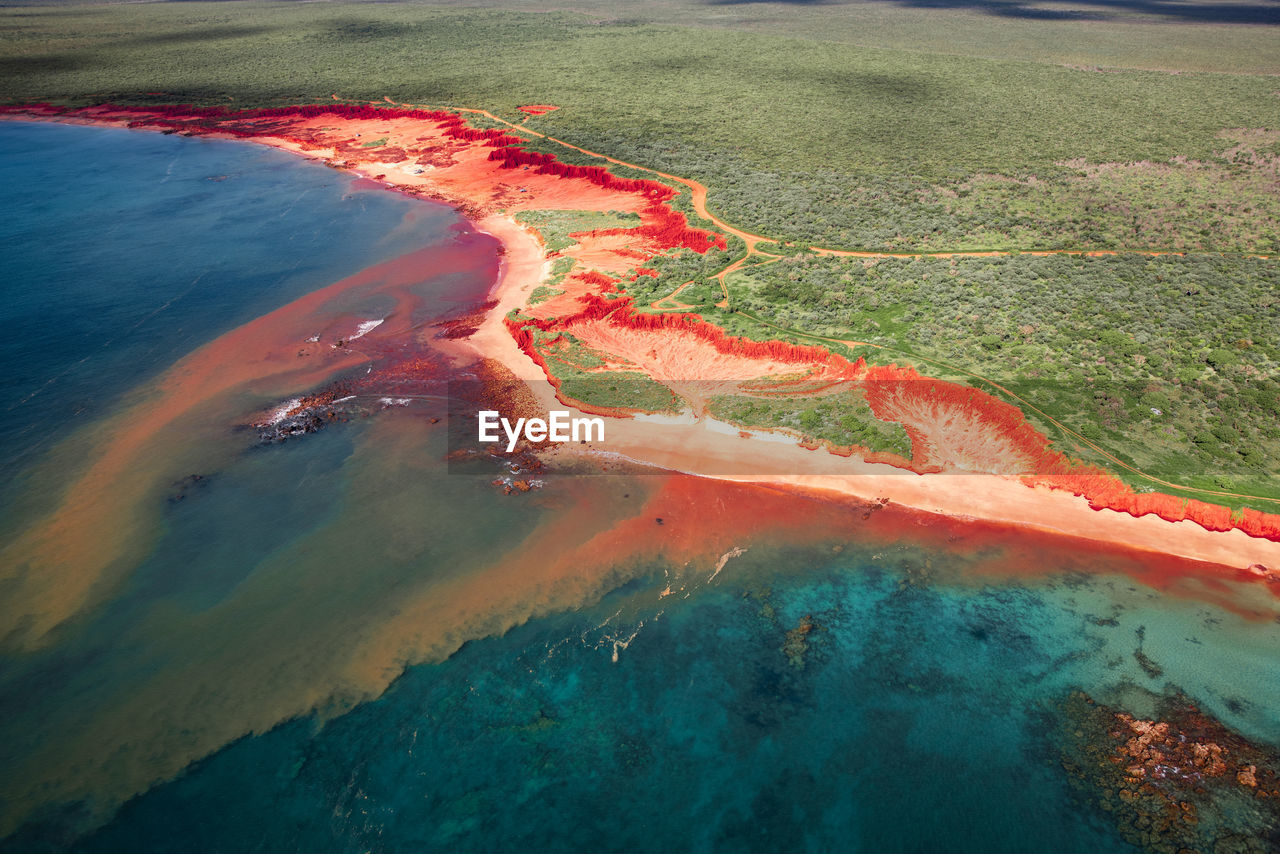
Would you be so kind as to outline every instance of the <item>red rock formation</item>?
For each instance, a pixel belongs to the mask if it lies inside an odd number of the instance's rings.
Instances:
[[[1095,509],[1111,509],[1138,517],[1151,513],[1169,521],[1191,520],[1211,531],[1238,529],[1252,536],[1280,542],[1280,516],[1249,509],[1236,514],[1228,507],[1156,493],[1137,493],[1105,471],[1075,463],[1051,448],[1047,438],[1026,421],[1020,410],[980,390],[921,376],[912,369],[885,365],[867,369],[861,360],[854,364],[822,348],[779,341],[755,341],[730,335],[695,314],[640,314],[629,298],[606,299],[599,294],[589,294],[579,313],[552,321],[542,319],[508,323],[521,348],[544,367],[526,327],[531,326],[546,331],[578,321],[606,319],[612,325],[658,334],[691,334],[711,344],[721,353],[836,369],[843,377],[866,381],[867,397],[876,416],[897,421],[905,404],[922,403],[928,408],[966,414],[969,422],[1001,440],[992,444],[992,454],[1012,454],[1031,481],[1084,496]],[[456,113],[363,105],[329,104],[247,110],[181,105],[127,106],[104,104],[78,113],[88,117],[139,116],[133,124],[242,137],[270,136],[313,148],[316,144],[295,121],[323,115],[345,120],[410,119],[434,122],[452,139],[495,147],[488,158],[506,169],[526,168],[570,180],[584,180],[610,190],[642,194],[647,200],[640,227],[597,230],[596,235],[628,234],[663,248],[682,247],[705,253],[711,246],[726,247],[725,237],[689,226],[685,215],[663,205],[675,195],[674,189],[654,180],[619,178],[603,167],[564,164],[549,154],[525,151],[515,145],[524,141],[498,130],[472,128]],[[0,112],[63,115],[72,111],[45,103],[0,107]],[[605,291],[616,290],[616,281],[599,273],[586,273],[581,278]],[[904,424],[916,447],[926,447],[930,438],[919,424]],[[917,454],[912,466],[921,472],[938,469]],[[635,275],[653,275],[653,271],[641,267]]]
[[[515,169],[527,166],[540,174],[547,174],[572,179],[584,179],[607,189],[644,194],[656,202],[668,200],[675,195],[675,191],[660,182],[642,179],[626,179],[615,176],[603,167],[565,164],[557,160],[553,155],[527,151],[519,148],[505,147],[491,153],[488,159],[499,162],[502,168]]]

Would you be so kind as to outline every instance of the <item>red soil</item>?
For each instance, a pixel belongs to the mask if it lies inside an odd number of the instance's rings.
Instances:
[[[873,366],[868,370],[867,399],[878,419],[903,423],[913,441],[913,468],[920,472],[952,469],[1032,476],[1034,481],[1087,498],[1092,508],[1123,511],[1137,518],[1152,513],[1167,521],[1190,520],[1211,531],[1240,530],[1252,536],[1280,542],[1280,516],[1246,508],[1236,517],[1228,507],[1157,493],[1137,493],[1111,474],[1075,462],[1051,448],[1048,439],[1028,423],[1019,409],[980,390],[921,376],[911,368]]]
[[[600,295],[616,290],[616,279],[588,270],[566,277],[564,294],[530,309],[534,319],[509,325],[520,347],[546,369],[525,328],[571,332],[595,349],[624,358],[660,380],[745,379],[806,369],[813,376],[865,381],[868,399],[877,417],[902,423],[913,440],[913,466],[917,471],[972,470],[1014,474],[1086,497],[1094,508],[1108,508],[1139,516],[1152,512],[1169,521],[1189,519],[1214,532],[1237,528],[1253,536],[1280,541],[1280,516],[1250,510],[1234,517],[1228,508],[1156,494],[1137,494],[1108,474],[1076,465],[1054,450],[1018,409],[979,390],[920,376],[908,368],[865,368],[817,347],[736,338],[692,314],[639,314],[629,298],[606,300]],[[700,252],[726,245],[722,236],[690,227],[684,215],[666,205],[675,191],[658,181],[616,177],[602,167],[564,164],[551,155],[515,147],[523,140],[499,130],[469,128],[460,116],[445,112],[334,104],[236,112],[217,108],[104,106],[70,113],[57,107],[0,108],[0,112],[71,116],[204,133],[278,140],[304,150],[329,148],[356,163],[382,163],[414,157],[448,165],[432,166],[429,179],[397,176],[393,183],[407,192],[423,192],[455,202],[467,210],[575,209],[632,211],[642,216],[639,228],[603,229],[581,235],[581,244],[598,250],[596,267],[618,274],[637,269],[635,261],[678,246]],[[390,154],[352,144],[357,129],[387,137]],[[343,126],[335,131],[324,123],[336,120]]]
[[[913,442],[912,469],[918,472],[970,471],[1017,475],[1087,498],[1094,509],[1113,509],[1138,517],[1152,513],[1167,521],[1191,520],[1211,531],[1238,529],[1249,535],[1280,542],[1280,516],[1247,509],[1236,517],[1227,507],[1155,493],[1138,494],[1110,474],[1076,463],[1051,447],[1047,438],[1028,423],[1019,409],[980,390],[919,375],[911,368],[854,364],[821,348],[776,341],[759,342],[733,337],[694,314],[638,314],[629,298],[609,300],[588,294],[579,313],[550,321],[534,319],[527,324],[545,331],[567,330],[595,349],[623,357],[659,381],[676,385],[689,381],[746,380],[804,366],[814,372],[805,379],[830,376],[859,381],[877,418],[903,424]],[[868,460],[901,465],[894,454]],[[529,353],[531,338],[521,346]]]
[[[559,109],[559,107],[554,105],[536,104],[538,105],[529,105],[521,106],[517,109],[532,116],[539,116]]]
[[[656,202],[668,200],[675,195],[675,191],[659,182],[642,179],[630,179],[618,178],[602,167],[565,164],[557,160],[553,155],[526,151],[522,149],[507,147],[491,153],[487,159],[497,162],[505,169],[519,169],[527,166],[532,174],[551,175],[562,178],[582,179],[606,188],[626,193],[641,193]]]
[[[713,246],[723,250],[727,248],[725,237],[689,227],[686,216],[654,201],[644,213],[644,224],[638,228],[616,228],[595,230],[585,233],[590,236],[625,235],[631,238],[649,239],[662,248],[687,248],[703,254]]]
[[[903,424],[913,442],[913,467],[918,471],[969,471],[1019,475],[1061,473],[1073,468],[1069,460],[1051,448],[1047,439],[1027,422],[1020,410],[980,390],[919,375],[914,369],[895,366],[874,366],[868,369],[863,393],[877,418]]]
[[[1226,531],[1238,529],[1251,536],[1280,542],[1280,516],[1246,508],[1236,514],[1228,507],[1160,493],[1136,493],[1128,486],[1109,474],[1098,470],[1082,469],[1075,472],[1039,477],[1037,482],[1087,498],[1092,508],[1099,509],[1105,508],[1125,512],[1135,517],[1153,514],[1167,521],[1191,520],[1210,531]]]
[[[642,242],[624,234],[602,235],[584,232],[571,235],[578,242],[562,251],[563,256],[574,259],[580,268],[589,268],[620,276],[647,262],[662,250],[648,241]],[[641,247],[647,247],[648,251],[643,251]]]

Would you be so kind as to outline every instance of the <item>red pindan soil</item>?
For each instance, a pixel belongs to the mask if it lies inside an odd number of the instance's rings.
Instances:
[[[962,471],[1025,475],[1064,471],[1070,466],[1063,457],[1050,449],[1047,439],[1031,427],[1015,407],[994,399],[979,390],[918,375],[913,370],[879,366],[868,369],[864,389],[866,397],[875,415],[882,420],[901,422],[912,439],[914,468],[918,471]]]
[[[642,314],[628,298],[615,296],[619,281],[646,273],[645,261],[676,246],[701,252],[726,243],[721,235],[690,227],[684,216],[666,204],[676,192],[658,181],[616,177],[602,167],[565,164],[550,155],[521,149],[522,138],[500,130],[471,128],[455,113],[334,104],[241,112],[183,107],[122,108],[108,105],[71,112],[40,106],[0,109],[5,112],[247,138],[329,159],[333,165],[354,169],[408,193],[443,199],[476,216],[533,209],[556,209],[636,212],[642,220],[637,228],[600,230],[574,235],[579,243],[565,252],[580,263],[561,284],[564,294],[522,310],[529,319],[507,324],[521,349],[546,368],[531,342],[531,330],[567,332],[616,361],[633,364],[660,381],[744,380],[785,375],[860,382],[877,418],[902,423],[913,440],[912,468],[919,472],[972,471],[1011,475],[1087,497],[1092,507],[1114,509],[1136,516],[1153,514],[1170,521],[1191,520],[1211,531],[1241,530],[1252,536],[1280,542],[1280,516],[1249,510],[1237,516],[1227,508],[1160,494],[1137,494],[1109,474],[1079,466],[1052,449],[1016,408],[978,390],[917,375],[913,370],[855,365],[821,348],[735,338],[692,314]],[[551,105],[530,105],[524,110],[531,114]]]

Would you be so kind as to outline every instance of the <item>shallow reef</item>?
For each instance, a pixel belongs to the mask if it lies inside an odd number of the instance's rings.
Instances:
[[[1280,850],[1280,757],[1273,751],[1248,741],[1194,705],[1187,697],[1178,691],[1156,698],[1156,717],[1148,721],[1099,702],[1078,689],[1061,700],[1056,736],[1061,752],[1061,763],[1073,786],[1084,798],[1109,815],[1123,838],[1143,850],[1171,854],[1202,852],[1217,854],[1250,854]]]

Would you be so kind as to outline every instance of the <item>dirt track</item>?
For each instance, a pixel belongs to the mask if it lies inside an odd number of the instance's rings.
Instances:
[[[723,231],[744,241],[747,251],[713,276],[720,284],[725,298],[716,306],[727,309],[731,299],[726,277],[738,270],[753,256],[768,257],[770,263],[783,257],[758,249],[759,242],[777,242],[771,238],[739,229],[710,212],[706,206],[708,190],[702,183],[589,150],[503,119],[486,110],[437,105],[405,104],[383,97],[387,103],[405,108],[440,109],[484,116],[517,132],[531,135],[613,164],[659,176],[689,188],[692,206],[697,214]],[[1229,498],[1280,504],[1280,499],[1218,490],[1195,489],[1158,478],[1122,461],[1111,453],[1062,424],[1005,387],[985,377],[937,360],[904,353],[911,358],[935,364],[968,376],[1000,392],[1026,410],[1034,412],[1079,442],[1100,454],[1112,464],[1163,488]],[[1126,254],[1154,257],[1222,254],[1209,252],[1177,252],[1161,250],[1035,250],[1026,252],[1010,250],[898,253],[830,249],[810,245],[807,250],[820,255],[859,258],[919,258],[1002,257],[1022,254],[1035,256],[1070,255],[1088,257],[1102,257]],[[889,350],[883,346],[822,337],[804,331],[785,328],[756,319],[763,324],[787,333],[822,342],[847,346],[868,346]],[[683,311],[693,307],[676,301],[676,296],[693,282],[682,285],[666,297],[652,303],[651,308],[663,311]],[[1272,261],[1273,255],[1250,254],[1243,257]]]

